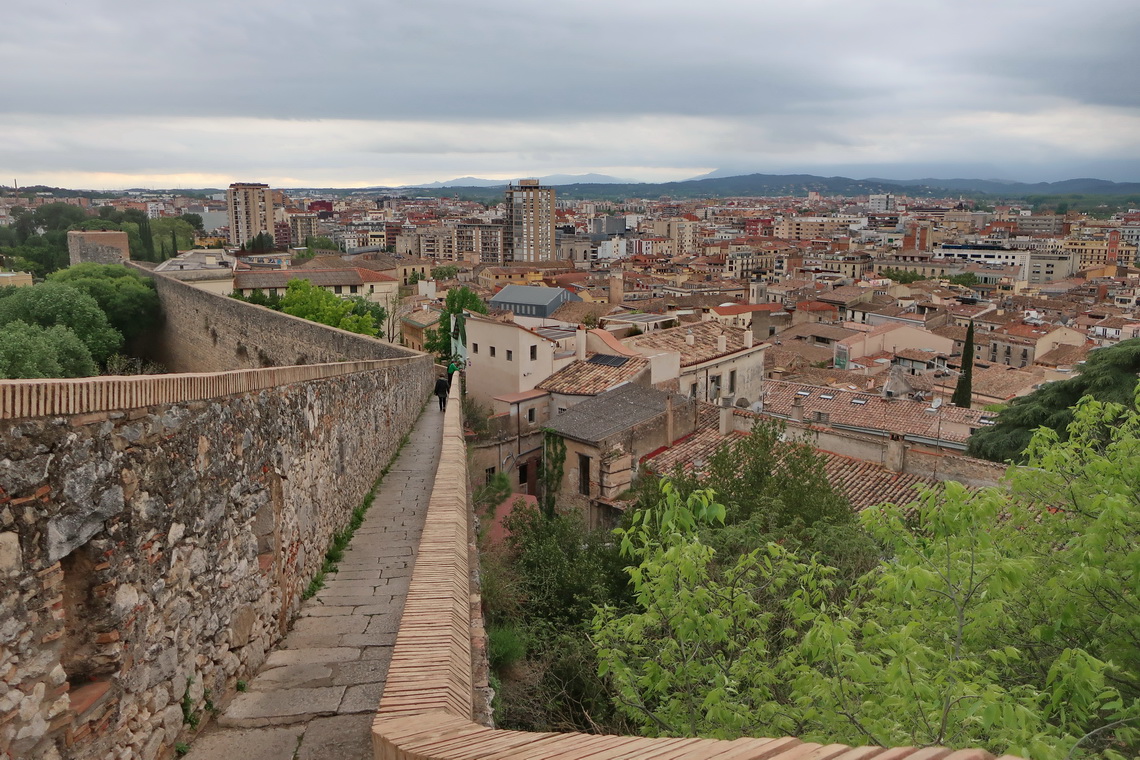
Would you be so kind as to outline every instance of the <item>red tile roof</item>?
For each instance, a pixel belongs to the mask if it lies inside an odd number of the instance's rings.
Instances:
[[[591,362],[590,358],[601,355],[591,354],[586,361],[575,361],[554,373],[535,387],[544,391],[574,395],[597,395],[625,382],[631,382],[648,369],[649,361],[641,357],[614,357],[615,360],[622,358],[626,361],[620,366]]]

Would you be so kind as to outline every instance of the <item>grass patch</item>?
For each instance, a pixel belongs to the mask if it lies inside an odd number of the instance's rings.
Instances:
[[[343,560],[344,554],[355,532],[362,524],[380,486],[404,447],[410,439],[410,431],[403,436],[396,450],[363,500],[353,511],[349,521],[345,528],[334,535],[326,554],[321,568],[313,577],[302,594],[302,600],[308,600],[318,593],[324,586],[325,579],[328,574],[337,572],[339,562]]]
[[[491,626],[487,631],[489,664],[493,671],[501,673],[504,669],[526,658],[527,646],[524,634],[517,627],[510,625]]]

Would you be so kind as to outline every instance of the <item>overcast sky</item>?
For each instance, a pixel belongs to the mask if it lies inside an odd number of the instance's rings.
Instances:
[[[178,3],[131,0],[39,0],[8,9],[0,26],[0,182],[90,188],[223,186],[234,181],[263,181],[279,187],[396,185],[472,176],[492,178],[595,172],[643,181],[684,179],[717,169],[899,178],[956,176],[1040,181],[1082,176],[1140,182],[1140,3],[1135,0],[780,0],[565,0],[200,0]]]

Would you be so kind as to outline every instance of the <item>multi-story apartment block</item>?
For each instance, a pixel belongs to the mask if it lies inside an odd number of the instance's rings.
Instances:
[[[298,246],[304,245],[307,239],[317,235],[317,229],[318,215],[314,212],[304,212],[300,213],[293,213],[288,215],[288,221],[290,232],[290,239],[292,244]]]
[[[1105,234],[1092,237],[1065,240],[1064,245],[1065,250],[1071,252],[1076,260],[1079,269],[1095,268],[1109,265],[1132,266],[1136,260],[1137,246],[1122,242],[1121,230],[1110,230]]]
[[[793,240],[807,240],[831,237],[848,233],[852,225],[858,222],[850,217],[789,217],[778,221],[775,225],[775,237]]]
[[[455,229],[455,250],[457,258],[475,263],[500,264],[504,261],[505,247],[505,226],[500,224],[459,224]]]
[[[275,234],[273,192],[268,185],[259,183],[235,183],[230,185],[227,194],[227,201],[229,217],[229,243],[234,246],[240,246],[262,233]]]
[[[516,185],[510,185],[505,193],[506,213],[506,260],[517,262],[533,262],[554,260],[556,251],[555,242],[555,188],[541,186],[538,180],[523,179]]]

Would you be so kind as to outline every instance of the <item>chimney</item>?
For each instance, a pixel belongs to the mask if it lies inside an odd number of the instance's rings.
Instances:
[[[691,328],[686,332],[685,340],[686,344],[691,346],[695,344],[695,339]]]
[[[745,331],[744,338],[744,342],[745,348],[752,348],[754,344],[754,335],[751,329]]]
[[[727,338],[724,334],[720,334],[717,339],[718,353],[723,354],[727,352]]]
[[[733,416],[733,408],[730,400],[725,398],[719,411],[719,432],[721,436],[728,436],[734,431]]]
[[[668,394],[666,400],[666,446],[671,447],[674,440],[674,419],[673,398],[672,394]]]
[[[887,470],[897,473],[902,473],[904,470],[905,457],[906,449],[902,437],[892,433],[886,447],[886,453],[884,465]]]
[[[804,418],[804,410],[802,397],[797,395],[793,400],[792,404],[791,415],[792,420],[798,422],[803,422]]]
[[[587,331],[582,327],[580,325],[576,332],[575,346],[576,350],[576,358],[580,361],[584,361],[586,358],[586,341]]]

